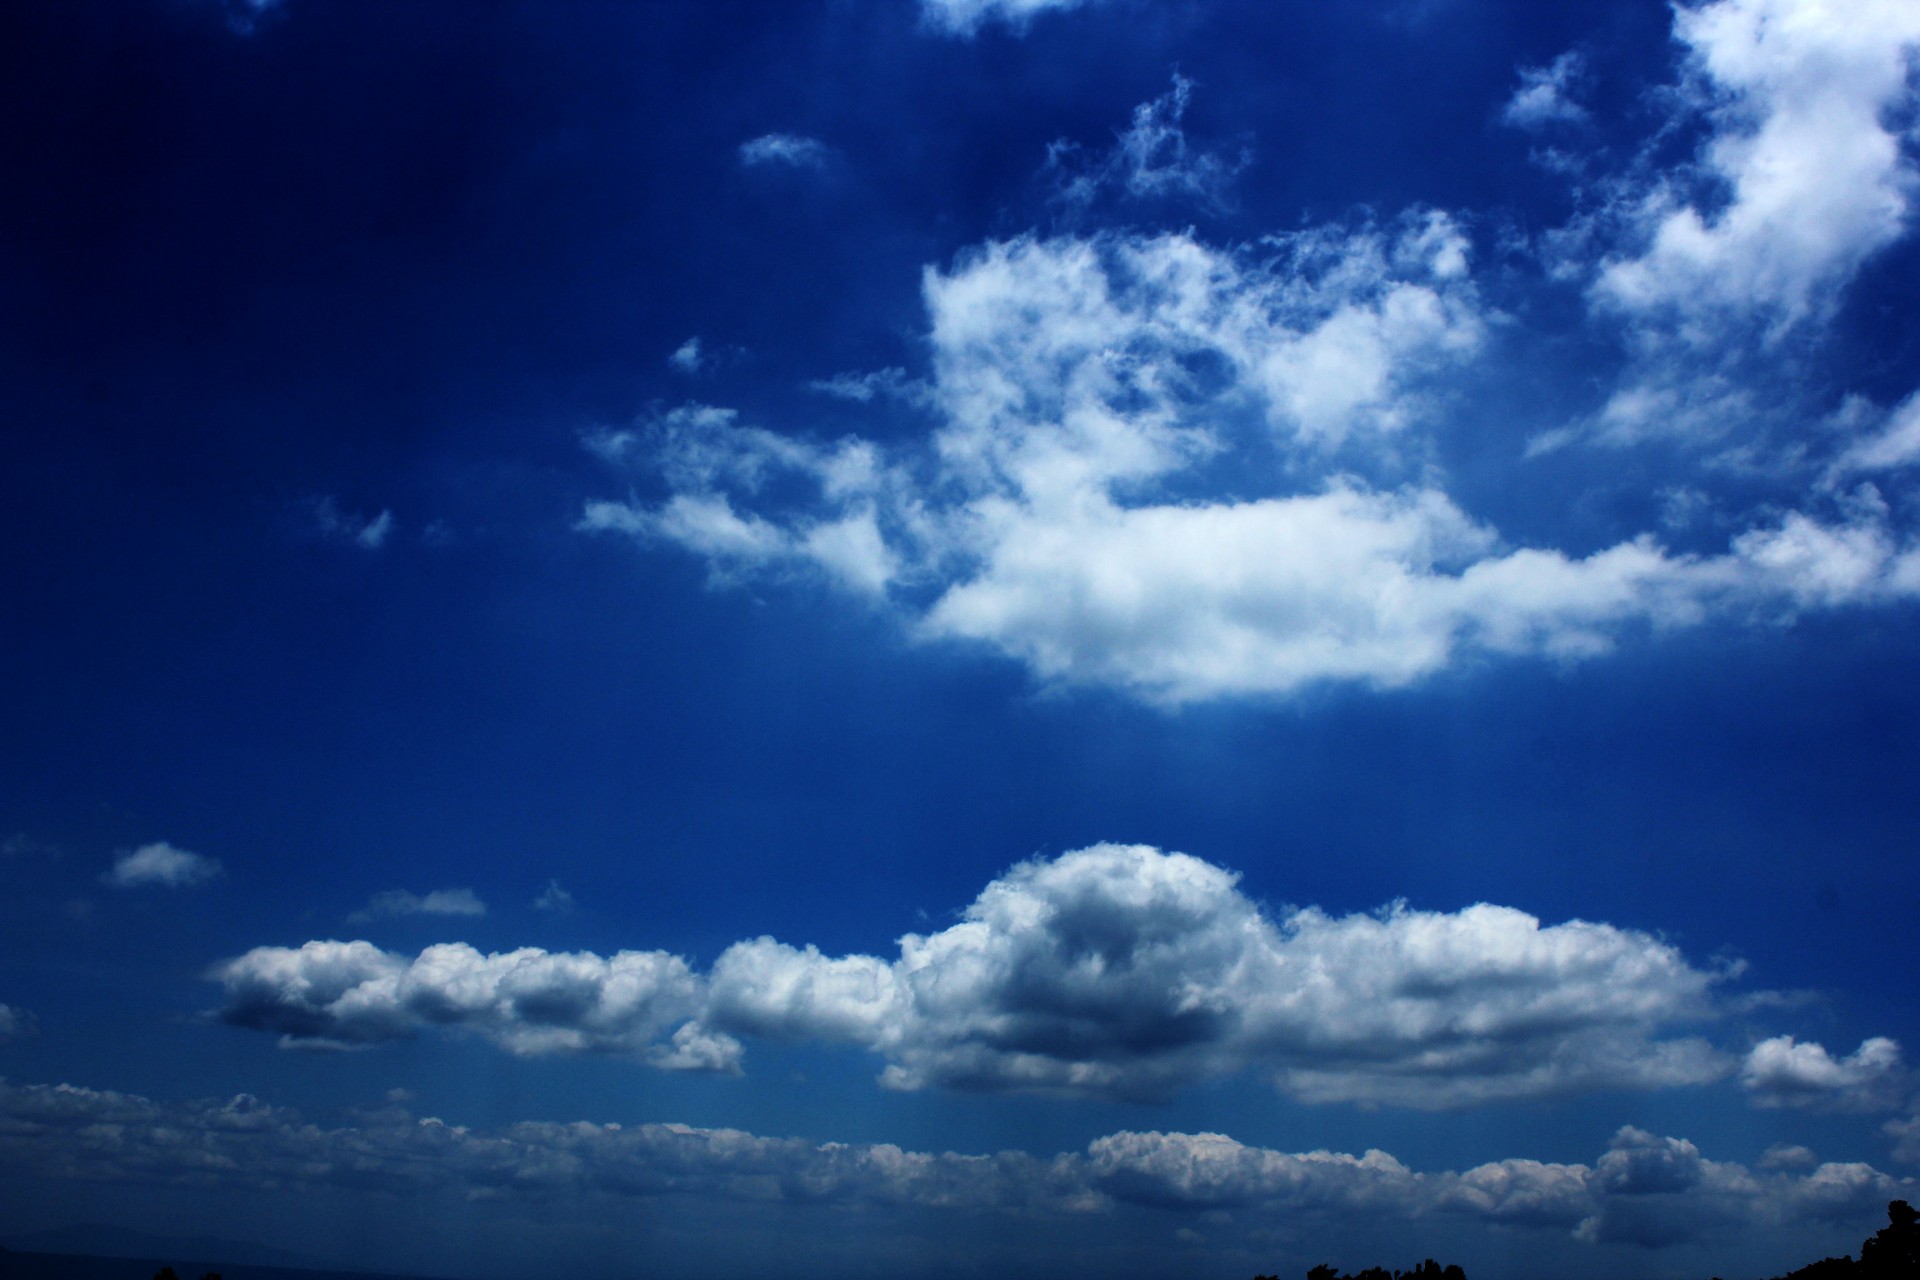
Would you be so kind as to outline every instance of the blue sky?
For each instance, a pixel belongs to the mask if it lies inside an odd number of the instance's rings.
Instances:
[[[791,3],[494,4],[103,0],[0,17],[0,229],[0,600],[0,1233],[91,1221],[264,1240],[331,1262],[472,1276],[1278,1275],[1443,1256],[1477,1277],[1765,1275],[1851,1248],[1918,1186],[1914,913],[1920,635],[1920,239],[1920,12],[1904,2],[1238,4],[1232,0],[795,0]]]

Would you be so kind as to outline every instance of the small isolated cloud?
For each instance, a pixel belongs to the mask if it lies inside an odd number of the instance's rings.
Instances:
[[[118,889],[152,887],[183,888],[203,883],[222,875],[222,866],[216,859],[181,849],[163,841],[146,845],[117,857],[111,870],[101,877],[103,883]]]
[[[690,375],[698,374],[704,367],[701,339],[697,336],[689,338],[671,353],[668,359],[669,366],[679,373]]]
[[[0,1045],[12,1040],[25,1038],[35,1033],[37,1029],[37,1021],[31,1013],[16,1006],[0,1003]]]
[[[1074,9],[1098,0],[920,0],[923,19],[934,29],[955,36],[970,37],[989,22],[1002,22],[1017,32],[1023,32],[1031,21],[1042,12]]]
[[[929,401],[930,389],[923,383],[910,377],[904,369],[896,366],[863,373],[842,373],[830,378],[811,381],[806,385],[809,390],[838,399],[864,404],[888,400],[915,405],[924,405]]]
[[[1576,52],[1568,52],[1546,67],[1525,68],[1521,72],[1521,85],[1502,110],[1501,122],[1524,129],[1533,130],[1556,124],[1578,123],[1588,119],[1588,112],[1574,98],[1585,73],[1584,61]]]
[[[552,879],[533,901],[532,906],[537,910],[550,913],[561,914],[572,911],[575,906],[575,900],[572,894],[562,886],[557,879]]]
[[[1244,146],[1231,156],[1221,151],[1190,147],[1182,122],[1195,84],[1177,73],[1167,94],[1136,107],[1129,128],[1120,134],[1112,150],[1089,161],[1081,159],[1077,145],[1061,140],[1049,149],[1048,168],[1059,181],[1059,199],[1068,204],[1085,206],[1109,189],[1135,199],[1185,197],[1216,208],[1226,207],[1228,186],[1252,160]]]
[[[768,166],[784,166],[799,169],[819,169],[825,167],[832,155],[832,149],[818,139],[801,135],[775,132],[757,137],[741,144],[738,152],[741,164],[749,167]]]
[[[1906,1095],[1907,1076],[1897,1042],[1881,1036],[1866,1040],[1848,1057],[1836,1058],[1819,1042],[1796,1042],[1792,1036],[1782,1035],[1763,1041],[1750,1050],[1739,1077],[1756,1105],[1764,1107],[1811,1107],[1849,1111],[1885,1110],[1899,1105]]]
[[[745,1039],[833,1042],[879,1055],[889,1088],[1044,1092],[1121,1099],[1156,1099],[1209,1080],[1251,1071],[1299,1101],[1447,1108],[1615,1089],[1657,1089],[1719,1081],[1738,1065],[1692,1031],[1718,1015],[1715,991],[1728,972],[1693,965],[1673,946],[1641,932],[1579,920],[1551,926],[1512,908],[1481,904],[1450,913],[1395,906],[1370,914],[1332,916],[1308,907],[1274,918],[1240,891],[1233,873],[1190,856],[1139,846],[1101,845],[1017,866],[989,884],[950,929],[901,937],[896,955],[830,955],[763,936],[729,946],[705,974],[668,952],[555,953],[536,948],[489,954],[452,942],[406,957],[361,941],[258,948],[213,970],[227,997],[217,1016],[233,1025],[280,1033],[290,1047],[380,1044],[431,1027],[468,1030],[521,1054],[620,1050],[664,1069],[737,1070]]]
[[[314,501],[312,508],[314,525],[320,536],[326,540],[368,551],[377,551],[386,544],[397,526],[391,511],[383,510],[371,517],[358,513],[343,511],[333,496],[324,496]]]
[[[355,921],[422,915],[450,917],[477,917],[486,915],[487,907],[469,888],[436,889],[421,896],[406,890],[389,890],[375,894],[366,906],[348,918]]]

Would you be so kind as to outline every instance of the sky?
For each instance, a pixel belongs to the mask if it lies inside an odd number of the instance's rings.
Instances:
[[[85,1223],[261,1242],[332,1264],[467,1277],[1282,1276],[1441,1257],[1481,1280],[1769,1276],[1858,1246],[1895,1198],[1920,1198],[1920,929],[1920,678],[1920,9],[1908,0],[1377,0],[569,0],[87,0],[0,12],[0,862],[0,1237]]]

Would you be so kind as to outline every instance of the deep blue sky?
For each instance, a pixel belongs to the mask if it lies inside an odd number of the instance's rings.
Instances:
[[[870,0],[602,3],[103,0],[10,7],[0,24],[0,488],[0,1234],[92,1221],[274,1241],[331,1262],[474,1275],[1281,1274],[1446,1256],[1485,1276],[1762,1276],[1853,1246],[1915,1182],[1916,812],[1920,286],[1919,22],[1908,3],[1238,3],[1233,0]]]

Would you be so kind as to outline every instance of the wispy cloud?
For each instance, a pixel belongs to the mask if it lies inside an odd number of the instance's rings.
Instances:
[[[419,915],[462,917],[478,917],[486,914],[487,907],[470,888],[446,888],[434,890],[422,895],[399,889],[385,891],[375,894],[365,907],[355,912],[348,919],[358,921]]]
[[[1136,199],[1185,198],[1219,210],[1228,206],[1230,185],[1251,161],[1250,149],[1243,145],[1232,151],[1192,147],[1182,126],[1195,84],[1177,72],[1167,94],[1136,107],[1129,127],[1119,135],[1112,149],[1092,157],[1083,156],[1078,145],[1062,139],[1049,148],[1047,169],[1058,183],[1058,198],[1068,205],[1086,207],[1110,192]]]
[[[111,869],[100,877],[103,883],[118,890],[151,887],[181,888],[201,884],[219,877],[224,871],[218,859],[177,848],[163,841],[148,844],[117,856]]]
[[[1002,23],[1017,32],[1024,31],[1030,22],[1041,13],[1074,9],[1084,4],[1092,5],[1099,0],[921,0],[921,11],[928,25],[948,35],[971,37],[983,26],[993,22]]]
[[[372,516],[344,511],[333,496],[322,496],[312,503],[312,515],[315,530],[327,540],[350,545],[366,551],[376,551],[384,547],[395,530],[396,522],[390,510],[383,510]]]
[[[818,139],[802,135],[775,132],[759,136],[741,144],[738,152],[741,163],[747,166],[783,166],[800,169],[819,169],[824,167],[832,157],[832,149]]]

